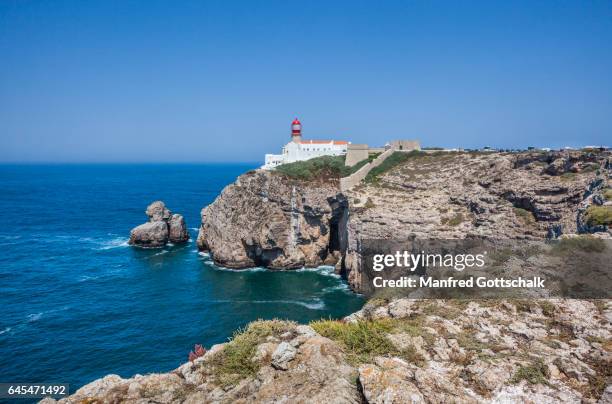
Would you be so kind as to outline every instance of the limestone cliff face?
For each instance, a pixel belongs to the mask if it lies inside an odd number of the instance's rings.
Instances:
[[[610,237],[610,229],[605,226],[588,226],[584,220],[584,211],[592,204],[612,204],[602,199],[602,192],[610,186],[611,162],[610,153],[595,153],[574,152],[530,153],[448,153],[418,154],[383,175],[374,183],[360,185],[347,193],[350,214],[347,229],[348,247],[342,264],[344,273],[354,291],[366,292],[361,287],[365,269],[361,267],[360,251],[364,240],[379,239],[403,239],[414,237],[428,239],[460,239],[470,237],[525,239],[554,238],[569,234],[598,232],[600,236]]]
[[[200,250],[210,251],[215,262],[222,266],[233,268],[260,266],[277,269],[286,269],[335,263],[341,240],[338,236],[338,224],[341,220],[346,206],[346,199],[339,193],[336,182],[309,183],[294,181],[275,173],[258,170],[240,176],[236,182],[226,187],[214,202],[202,210],[202,222],[197,241]]]
[[[602,191],[609,186],[610,166],[610,153],[556,152],[552,153],[452,153],[414,154],[402,164],[388,171],[375,182],[361,185],[343,194],[335,181],[304,182],[292,180],[277,173],[257,170],[240,176],[234,184],[229,185],[211,205],[203,209],[198,242],[199,249],[210,251],[217,265],[235,268],[261,266],[278,269],[334,264],[354,290],[362,292],[361,243],[367,239],[400,239],[410,237],[449,239],[472,237],[541,239],[582,232],[609,232],[606,226],[588,226],[583,219],[585,209],[593,203],[611,203],[602,200]]]

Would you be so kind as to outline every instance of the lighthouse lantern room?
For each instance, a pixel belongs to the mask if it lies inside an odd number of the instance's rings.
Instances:
[[[300,142],[302,138],[301,136],[301,132],[302,126],[298,118],[295,118],[291,125],[292,135],[292,140],[295,142]]]

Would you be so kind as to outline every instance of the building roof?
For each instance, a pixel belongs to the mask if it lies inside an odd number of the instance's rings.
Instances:
[[[344,141],[326,140],[303,140],[298,143],[303,144],[328,144],[333,142],[334,145],[347,145],[349,141]]]

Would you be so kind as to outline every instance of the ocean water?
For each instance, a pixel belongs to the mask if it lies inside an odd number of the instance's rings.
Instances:
[[[224,165],[0,165],[0,382],[62,382],[71,384],[71,391],[110,372],[126,377],[141,373],[170,371],[186,361],[189,350],[197,343],[208,346],[227,340],[235,330],[256,319],[283,318],[304,322],[323,317],[338,318],[359,309],[363,299],[349,291],[345,283],[328,268],[287,271],[269,271],[257,268],[239,272],[215,267],[206,255],[198,254],[195,244],[201,208],[213,201],[223,187],[255,165],[242,164]],[[186,244],[151,250],[138,249],[127,246],[129,229],[147,220],[144,211],[147,204],[158,199],[164,200],[170,209],[185,216],[193,240]]]

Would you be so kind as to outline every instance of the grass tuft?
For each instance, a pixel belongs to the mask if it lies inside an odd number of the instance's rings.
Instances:
[[[397,356],[417,365],[420,366],[424,363],[424,359],[413,347],[403,350],[396,348],[387,337],[388,334],[397,331],[408,331],[401,327],[401,321],[389,319],[383,319],[371,321],[360,321],[353,323],[331,320],[321,320],[313,322],[310,324],[318,333],[339,343],[342,347],[347,356],[347,360],[351,363],[355,365],[363,363],[371,363],[376,356]]]
[[[259,370],[261,364],[252,360],[256,351],[257,345],[265,341],[266,337],[273,335],[279,335],[290,329],[295,324],[291,322],[279,320],[260,321],[251,322],[246,328],[237,330],[234,334],[229,343],[218,353],[211,358],[210,362],[214,370],[215,381],[219,384],[225,387],[234,385],[246,378],[255,376]]]
[[[525,224],[532,224],[535,222],[535,218],[533,214],[529,211],[525,209],[515,207],[513,210],[516,216],[520,218]]]
[[[605,225],[607,226],[612,225],[612,206],[597,206],[593,205],[588,207],[585,214],[586,223],[592,226],[599,225]]]
[[[539,384],[548,385],[548,370],[545,364],[540,360],[534,362],[529,365],[519,367],[518,369],[510,380],[510,383],[515,384],[519,383],[520,381],[525,380],[530,384]]]
[[[425,155],[426,153],[419,151],[416,150],[408,152],[394,152],[388,157],[378,166],[373,168],[366,176],[365,181],[367,183],[377,184],[379,176],[414,157]]]
[[[571,255],[578,252],[595,253],[600,253],[604,251],[606,247],[605,242],[601,239],[587,235],[561,239],[555,243],[551,253],[558,255]]]

